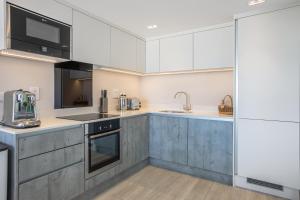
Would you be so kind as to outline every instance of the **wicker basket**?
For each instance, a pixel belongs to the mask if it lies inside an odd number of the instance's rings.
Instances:
[[[233,115],[233,100],[231,96],[230,95],[226,95],[222,101],[222,104],[218,106],[218,109],[220,114],[229,115]],[[226,105],[226,103],[227,98],[229,98],[230,102],[229,106],[227,103]]]

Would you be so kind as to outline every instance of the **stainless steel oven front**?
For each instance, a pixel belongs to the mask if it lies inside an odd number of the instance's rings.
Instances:
[[[86,178],[90,178],[105,171],[106,170],[113,167],[117,165],[121,162],[121,138],[120,119],[114,119],[112,120],[108,120],[97,122],[90,123],[85,125],[85,170]]]

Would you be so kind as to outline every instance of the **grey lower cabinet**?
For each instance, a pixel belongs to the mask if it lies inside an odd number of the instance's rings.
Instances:
[[[69,128],[60,130],[34,133],[30,136],[23,137],[18,139],[19,148],[18,149],[19,154],[17,166],[18,181],[18,200],[69,200],[83,193],[85,188],[84,175],[84,132],[83,125],[79,127]]]
[[[82,162],[75,165],[56,171],[52,173],[33,180],[20,185],[19,188],[19,200],[66,200],[71,199],[75,197],[84,192],[84,163]]]
[[[150,117],[150,157],[151,157],[167,161],[185,165],[187,164],[187,149],[188,141],[187,143],[188,127],[188,120],[185,118],[172,117],[152,115]]]
[[[233,122],[227,121],[221,121],[198,119],[190,119],[182,117],[173,117],[157,115],[150,115],[150,162],[155,165],[179,171],[193,175],[229,184],[232,184],[233,166]]]
[[[231,175],[233,174],[233,122],[228,122],[207,120],[189,119],[188,150],[188,166],[200,168],[224,174]]]
[[[149,123],[147,114],[142,116],[130,117],[121,119],[121,159],[122,161],[119,167],[121,172],[149,158]]]

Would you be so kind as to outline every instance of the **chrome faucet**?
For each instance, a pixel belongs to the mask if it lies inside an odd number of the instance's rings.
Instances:
[[[183,110],[187,112],[189,112],[193,109],[192,108],[190,101],[190,97],[188,93],[183,91],[179,91],[181,92],[177,92],[174,96],[175,100],[176,99],[178,95],[184,94],[186,98],[186,103],[187,104],[183,105]]]

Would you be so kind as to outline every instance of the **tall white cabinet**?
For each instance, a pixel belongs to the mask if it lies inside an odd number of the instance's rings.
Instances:
[[[257,187],[271,193],[291,198],[296,198],[297,192],[300,188],[300,164],[299,143],[300,139],[299,135],[300,87],[300,6],[244,17],[237,19],[237,46],[238,54],[237,58],[238,64],[237,73],[238,77],[237,122],[237,176],[245,178],[251,178],[270,183],[276,184],[295,192],[278,191],[265,187]]]

